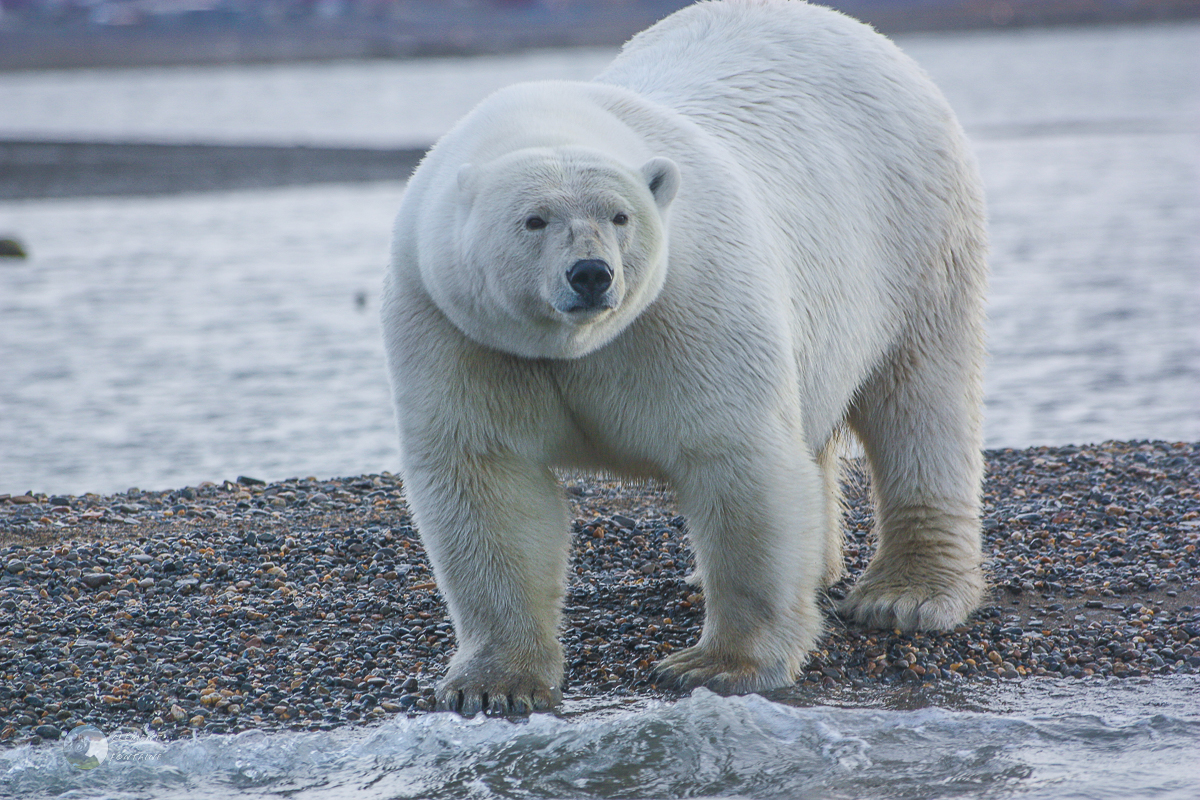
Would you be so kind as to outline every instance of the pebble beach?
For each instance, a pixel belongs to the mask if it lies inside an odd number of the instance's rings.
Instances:
[[[394,474],[333,479],[297,478],[269,484],[248,476],[173,490],[63,496],[0,494],[0,744],[51,743],[79,724],[171,740],[197,731],[320,730],[427,711],[454,644],[454,632]],[[913,634],[848,626],[831,612],[873,553],[868,481],[857,461],[847,464],[846,559],[849,577],[826,597],[828,629],[795,690],[812,703],[846,692],[1012,681],[1119,679],[1200,672],[1200,443],[1140,442],[988,451],[983,507],[984,550],[991,597],[962,627],[943,633]],[[673,697],[652,684],[650,667],[658,658],[697,641],[703,616],[703,594],[685,580],[692,568],[685,521],[665,487],[565,476],[575,544],[563,624],[568,697]]]

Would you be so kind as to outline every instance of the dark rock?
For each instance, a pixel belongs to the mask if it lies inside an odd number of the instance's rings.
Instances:
[[[20,241],[12,237],[0,237],[0,258],[25,259],[28,254],[26,249]]]
[[[56,726],[49,724],[44,724],[39,726],[35,729],[35,733],[44,740],[58,740],[61,736],[61,731]]]

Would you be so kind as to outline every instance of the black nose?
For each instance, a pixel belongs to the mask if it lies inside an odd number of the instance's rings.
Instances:
[[[611,286],[613,275],[612,270],[605,261],[598,259],[588,259],[578,261],[567,271],[567,280],[576,293],[590,306],[596,305],[603,294]]]

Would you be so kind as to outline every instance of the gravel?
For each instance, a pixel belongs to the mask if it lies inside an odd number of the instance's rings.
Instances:
[[[327,480],[295,479],[269,484],[247,477],[164,492],[131,490],[113,496],[0,496],[0,743],[52,742],[78,724],[173,738],[195,731],[231,732],[249,729],[319,729],[426,711],[454,644],[453,631],[401,495],[399,477],[385,474]],[[799,683],[816,693],[889,686],[953,686],[982,681],[1113,678],[1200,673],[1200,443],[1109,442],[1102,445],[989,451],[984,504],[985,552],[992,590],[986,605],[952,633],[914,634],[849,627],[835,618]],[[703,612],[703,594],[684,581],[692,566],[684,521],[664,488],[568,477],[564,481],[573,512],[576,547],[563,627],[569,697],[670,696],[648,683],[653,661],[698,639]],[[852,463],[847,475],[847,581],[830,589],[826,604],[843,595],[872,553],[869,487],[860,465]]]

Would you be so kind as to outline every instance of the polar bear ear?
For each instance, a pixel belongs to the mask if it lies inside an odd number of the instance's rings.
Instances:
[[[464,200],[469,200],[473,199],[477,186],[478,172],[471,163],[465,163],[459,169],[457,175],[457,183]]]
[[[677,166],[670,158],[660,157],[651,159],[642,166],[641,172],[659,208],[665,210],[675,197],[680,181],[680,174]]]

